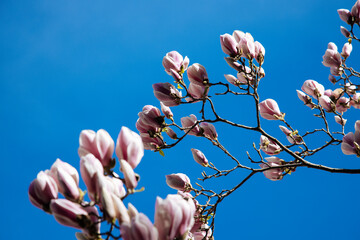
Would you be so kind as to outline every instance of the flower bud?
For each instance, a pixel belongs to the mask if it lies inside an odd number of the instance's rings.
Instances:
[[[185,59],[176,51],[172,51],[168,53],[167,53],[165,57],[163,59],[162,63],[164,67],[166,72],[170,75],[172,75],[171,73],[171,69],[172,70],[176,72],[183,72],[187,69],[189,62],[189,60],[186,56]]]
[[[328,112],[333,112],[335,109],[335,104],[333,102],[328,96],[324,95],[320,97],[319,100],[320,105]]]
[[[93,224],[87,211],[77,203],[72,202],[66,199],[53,199],[50,204],[50,208],[55,219],[61,224],[66,226],[73,227],[79,229],[85,229]]]
[[[158,231],[159,235],[159,240],[180,239],[193,227],[194,221],[195,208],[193,203],[185,200],[179,195],[168,195],[166,199],[164,200],[159,197],[157,197],[155,209],[155,224],[154,224]]]
[[[263,172],[266,178],[267,178],[273,181],[281,180],[283,178],[283,174],[282,174],[284,170],[281,168],[273,168],[275,169],[270,169]],[[260,167],[263,169],[267,169],[267,168],[280,166],[282,165],[284,161],[281,159],[277,157],[268,157],[264,159],[267,160],[267,163],[260,164]]]
[[[342,49],[342,51],[341,55],[345,58],[349,57],[351,53],[353,48],[352,45],[353,44],[351,44],[347,42],[348,43],[345,43]]]
[[[202,133],[198,124],[196,124],[197,120],[196,116],[192,114],[188,117],[185,117],[181,118],[182,129],[183,128],[187,128],[183,130],[186,132],[189,132],[188,135],[200,136]],[[190,130],[188,129],[193,128]],[[192,126],[196,125],[195,126],[195,127]]]
[[[42,171],[37,174],[37,178],[31,182],[30,187],[29,185],[28,193],[30,201],[33,205],[47,212],[51,211],[50,210],[49,206],[50,202],[52,199],[56,199],[58,196],[58,188],[56,182],[52,177],[45,173],[45,172]]]
[[[347,38],[348,38],[352,35],[351,34],[347,29],[342,26],[340,28],[341,33]]]
[[[173,114],[170,108],[166,106],[161,102],[160,101],[161,110],[165,116],[165,117],[169,119],[173,119]]]
[[[80,157],[87,155],[89,153],[93,154],[101,163],[105,168],[110,168],[114,164],[112,160],[112,156],[114,151],[114,142],[110,135],[104,130],[100,128],[96,133],[91,130],[84,130],[80,133],[78,153]]]
[[[328,78],[331,83],[336,84],[337,80],[334,76],[330,74]]]
[[[98,176],[102,176],[104,174],[104,170],[102,165],[100,161],[91,154],[87,154],[86,156],[81,157],[80,164],[80,168],[81,176],[86,186],[88,191],[89,197],[92,201],[94,201],[96,197],[97,186],[98,182]]]
[[[312,103],[312,101],[311,97],[310,97],[301,91],[297,90],[296,89],[298,97],[302,102],[303,100],[304,104],[312,109],[316,106],[314,105],[316,104]]]
[[[350,102],[349,98],[343,97],[339,98],[336,102],[336,109],[338,112],[343,113],[347,111],[350,107]]]
[[[191,97],[186,98],[186,101],[189,102],[194,100],[195,99],[202,99],[206,97],[208,93],[209,89],[209,87],[207,86],[190,83],[190,84],[187,90],[189,95],[190,93]],[[196,100],[193,102],[197,102],[200,100]]]
[[[201,64],[195,63],[189,67],[187,73],[189,81],[194,84],[202,86],[207,85],[208,85],[209,81],[207,73],[205,68]]]
[[[75,201],[79,200],[80,196],[80,193],[78,185],[79,185],[79,175],[77,171],[74,167],[67,163],[62,161],[58,158],[52,166],[50,171],[50,175],[53,177],[57,184],[59,190],[66,198],[70,200]]]
[[[121,166],[120,170],[124,175],[125,180],[125,184],[128,190],[132,190],[137,187],[138,182],[137,182],[135,174],[132,167],[131,166],[128,162],[124,160],[120,160],[120,164]]]
[[[360,109],[360,92],[355,93],[354,95],[352,95],[350,103],[350,105],[356,109]]]
[[[191,149],[194,160],[201,165],[205,167],[207,167],[209,164],[207,159],[205,155],[199,150],[193,148]]]
[[[301,144],[303,143],[303,139],[302,138],[298,133],[297,131],[292,131],[287,128],[283,126],[279,126],[279,127],[284,134],[285,134],[288,141],[292,144]]]
[[[201,128],[204,136],[209,138],[213,140],[216,140],[218,136],[218,134],[217,133],[214,125],[210,123],[205,122],[201,122],[203,123],[200,123],[200,130]]]
[[[355,23],[360,23],[360,1],[358,0],[357,0],[355,4],[354,5],[351,10],[351,14],[353,18]]]
[[[144,149],[149,150],[158,150],[164,146],[165,144],[165,142],[161,138],[157,136],[153,137],[151,136],[147,133],[141,133],[140,136],[142,140],[144,147]]]
[[[303,85],[301,89],[303,91],[307,94],[308,94],[313,97],[317,99],[319,97],[324,94],[324,86],[313,80],[306,80]]]
[[[237,49],[236,47],[237,43],[234,37],[228,34],[223,34],[225,35],[221,35],[220,38],[221,47],[224,53],[233,57],[234,57],[238,54]]]
[[[166,129],[165,127],[165,131],[166,133],[170,138],[175,140],[178,139],[177,134],[174,132],[175,131],[170,128],[168,126]]]
[[[168,186],[174,189],[181,191],[186,192],[190,191],[191,187],[190,178],[189,180],[188,176],[182,173],[176,173],[178,174],[174,174],[166,175],[166,182]]]
[[[338,9],[337,11],[341,20],[342,20],[346,23],[348,24],[352,24],[352,19],[351,21],[352,17],[350,11],[347,9]]]
[[[261,64],[264,62],[265,50],[265,49],[261,43],[257,41],[256,40],[254,44],[255,46],[255,58],[258,63]]]
[[[158,108],[151,105],[147,105],[143,107],[142,111],[138,113],[138,115],[142,122],[147,125],[154,126],[160,128],[164,125],[164,116],[161,116],[160,110]]]
[[[282,148],[273,141],[269,139],[265,136],[261,135],[260,140],[260,147],[264,152],[265,153],[269,155],[276,155],[280,153]]]
[[[164,105],[170,107],[179,105],[181,102],[181,96],[182,98],[181,92],[179,92],[172,84],[165,82],[167,83],[157,83],[152,85],[154,92],[155,97],[160,101],[163,102]]]
[[[346,124],[347,120],[348,119],[341,118],[343,117],[335,116],[334,115],[335,121],[335,122],[343,126]]]
[[[121,232],[123,240],[158,240],[158,232],[146,215],[142,213],[137,213],[136,215],[132,217],[130,222],[122,224],[120,227]]]
[[[259,103],[259,110],[260,114],[264,119],[271,120],[280,120],[284,118],[284,114],[280,112],[279,106],[278,105],[276,101],[272,99],[267,99]]]
[[[231,57],[225,57],[225,61],[226,61],[228,65],[237,71],[240,71],[242,66],[235,58]]]
[[[323,62],[322,62],[324,66],[329,67],[334,67],[338,68],[342,64],[341,55],[337,52],[339,51],[332,49],[334,48],[328,48],[323,56]]]
[[[133,169],[139,164],[144,154],[144,149],[142,141],[140,136],[126,127],[122,127],[117,139],[115,152],[118,158],[126,161],[130,164]]]

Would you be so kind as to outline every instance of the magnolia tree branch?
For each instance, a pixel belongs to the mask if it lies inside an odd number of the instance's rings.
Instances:
[[[231,34],[220,35],[221,48],[226,55],[225,60],[230,67],[236,71],[236,76],[225,74],[226,81],[211,82],[204,66],[196,63],[189,66],[189,59],[174,51],[167,53],[163,60],[165,70],[173,79],[175,86],[170,83],[155,83],[153,87],[155,96],[160,102],[161,110],[151,105],[146,105],[140,113],[136,126],[140,135],[125,127],[121,129],[116,144],[109,134],[104,130],[97,131],[85,130],[81,132],[79,142],[80,170],[81,176],[87,188],[87,192],[79,189],[79,174],[75,168],[59,159],[51,166],[50,170],[41,171],[29,187],[29,199],[35,206],[54,216],[60,224],[76,228],[82,231],[75,234],[77,239],[98,240],[102,239],[147,240],[190,240],[213,239],[217,210],[220,203],[234,192],[239,189],[257,173],[263,173],[265,177],[273,181],[278,181],[300,168],[310,168],[333,173],[360,174],[360,169],[336,168],[313,162],[316,154],[333,146],[340,147],[343,154],[360,156],[360,120],[356,121],[354,131],[345,133],[346,120],[344,116],[346,111],[358,111],[360,107],[360,73],[345,63],[353,49],[352,41],[360,41],[355,32],[359,30],[360,14],[360,0],[358,0],[350,11],[345,9],[338,9],[339,16],[350,28],[341,27],[341,32],[347,39],[340,54],[335,43],[329,43],[323,58],[323,65],[330,68],[329,80],[338,88],[325,90],[323,85],[313,80],[306,80],[297,94],[304,105],[314,111],[314,117],[321,119],[320,126],[301,133],[285,119],[285,113],[281,112],[278,103],[272,99],[262,99],[258,91],[265,76],[263,65],[265,61],[265,48],[249,34],[236,30]],[[197,149],[191,149],[195,161],[205,167],[198,179],[208,186],[203,186],[196,182],[192,185],[186,174],[181,173],[166,175],[166,182],[172,188],[178,190],[178,194],[169,194],[166,199],[156,198],[154,225],[144,213],[140,213],[130,202],[126,208],[123,202],[128,197],[145,189],[138,187],[139,175],[134,171],[144,155],[144,149],[156,151],[164,156],[164,150],[176,147],[186,138],[195,136],[203,138],[221,151],[233,165],[227,169],[220,169],[215,162],[209,162],[203,152]],[[215,125],[224,124],[236,131],[246,131],[258,133],[260,137],[259,144],[252,142],[252,149],[256,153],[253,157],[248,150],[242,159],[229,151],[220,141],[222,136],[218,134]],[[217,110],[216,99],[226,97],[231,95],[241,98],[247,97],[254,108],[254,125],[248,125],[224,118]],[[228,189],[217,190],[210,184],[220,180],[236,171],[241,171],[245,177]],[[180,118],[180,123],[176,121],[170,107],[180,107],[185,104],[192,104],[198,107],[199,119],[193,114]],[[277,121],[282,134],[286,136],[286,143],[279,140],[279,136],[269,134],[261,121]],[[319,144],[315,146],[305,143],[309,138],[316,139]],[[331,121],[338,123],[341,130],[332,130]],[[119,162],[121,175],[113,171],[117,161]],[[284,153],[284,160],[277,157],[278,153]],[[118,161],[112,157],[115,150]]]

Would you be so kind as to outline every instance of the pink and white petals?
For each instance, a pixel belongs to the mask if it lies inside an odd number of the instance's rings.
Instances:
[[[91,130],[84,130],[80,133],[78,153],[80,157],[87,155],[89,153],[93,154],[102,164],[106,168],[111,168],[114,164],[112,156],[114,151],[114,142],[110,135],[104,130],[100,128],[96,133]]]
[[[131,221],[121,224],[120,229],[122,234],[122,238],[125,240],[158,240],[158,232],[157,230],[148,218],[147,216],[142,213],[136,213],[135,215],[131,217]]]
[[[51,211],[56,220],[61,224],[66,226],[73,227],[79,229],[84,229],[92,225],[93,223],[89,215],[88,211],[85,210],[80,204],[72,202],[66,199],[55,199],[51,201],[50,206]]]
[[[192,187],[188,176],[182,173],[176,173],[178,174],[174,174],[166,175],[166,182],[168,186],[179,191],[181,191],[185,192],[190,191]]]
[[[172,75],[171,71],[174,71],[178,73],[183,73],[187,68],[189,64],[189,60],[187,57],[183,58],[181,54],[180,54],[176,51],[172,51],[168,53],[167,53],[165,57],[163,59],[162,63],[164,67],[166,72],[170,75]]]
[[[341,55],[340,54],[337,50],[337,46],[333,43],[329,43],[328,46],[328,48],[323,56],[323,65],[327,67],[332,67],[339,68],[342,63]]]
[[[188,78],[190,82],[197,85],[204,86],[208,85],[209,81],[207,73],[205,67],[198,63],[195,63],[189,67],[187,72]]]
[[[263,172],[266,178],[267,178],[273,181],[277,181],[282,179],[283,177],[283,168],[273,168],[275,169],[270,169]],[[272,168],[270,167],[275,167],[283,165],[283,160],[277,157],[268,157],[264,159],[268,162],[260,164],[260,167],[263,169]]]
[[[348,133],[343,137],[341,147],[342,152],[346,155],[355,155],[358,157],[360,157],[360,120],[357,120],[355,124],[355,133],[351,132]]]
[[[307,94],[315,98],[316,99],[321,96],[324,95],[324,90],[325,92],[324,86],[320,84],[316,81],[312,80],[306,80],[303,84],[302,88],[300,89],[303,91]]]
[[[191,150],[194,160],[199,164],[205,167],[206,167],[210,164],[209,163],[206,157],[200,150],[192,148]]]
[[[337,11],[341,20],[348,24],[352,24],[352,17],[351,12],[347,9],[338,9]]]
[[[276,101],[272,99],[267,99],[259,103],[259,110],[260,114],[264,119],[271,120],[281,120],[284,118],[284,114],[282,113],[281,112],[278,105]]]
[[[183,128],[185,128],[184,132],[189,132],[188,134],[190,135],[199,136],[202,134],[200,129],[199,125],[195,124],[197,123],[197,119],[195,115],[191,114],[190,116],[181,118],[181,123]]]
[[[74,167],[67,163],[62,161],[58,158],[52,166],[49,173],[55,180],[58,186],[59,192],[63,194],[66,198],[72,201],[76,201],[80,200],[81,195],[79,189],[79,175],[77,171]]]
[[[165,106],[170,107],[179,105],[181,103],[181,99],[182,95],[172,84],[165,82],[167,83],[157,83],[152,85],[152,86],[154,90],[154,94],[157,99],[162,102]]]
[[[127,188],[129,191],[133,191],[136,187],[138,183],[136,178],[134,170],[128,162],[124,160],[120,160],[120,170],[123,174],[125,179],[125,184]]]
[[[81,157],[80,164],[80,168],[81,176],[87,188],[89,197],[92,201],[95,201],[96,197],[97,188],[98,182],[98,177],[103,176],[104,172],[104,171],[103,167],[101,163],[95,156],[91,154],[87,154],[86,156]]]
[[[166,240],[178,238],[178,239],[182,239],[187,236],[188,232],[193,227],[194,221],[195,208],[193,203],[185,200],[179,195],[175,194],[176,195],[168,195],[166,199],[164,200],[158,197],[156,201],[155,212],[155,225],[158,230],[159,236],[159,240]]]
[[[31,203],[35,206],[47,212],[50,212],[50,208],[49,205],[51,200],[54,199],[58,198],[58,188],[55,180],[45,172],[41,171],[42,172],[39,172],[36,179],[32,181],[29,187],[28,192],[29,198]]]
[[[202,122],[201,124],[200,122],[200,127],[202,130],[203,135],[208,138],[212,140],[217,140],[218,135],[214,125],[210,123],[206,122]]]
[[[348,120],[338,116],[334,116],[335,120],[335,122],[343,126],[345,126],[345,125],[347,121]]]
[[[263,152],[269,155],[276,155],[280,153],[281,151],[281,147],[273,141],[267,138],[266,136],[262,135],[261,134],[260,141],[260,147]]]
[[[128,128],[126,127],[122,127],[117,139],[116,148],[115,150],[117,158],[127,161],[134,170],[139,163],[144,155],[144,146],[140,136],[136,133],[132,131]]]
[[[235,57],[238,53],[238,51],[236,47],[237,46],[237,42],[233,36],[229,34],[226,33],[226,34],[220,36],[220,39],[221,47],[224,53],[231,56],[231,57]]]
[[[342,49],[341,55],[345,58],[345,59],[349,57],[351,53],[353,48],[352,45],[353,44],[351,44],[347,42],[348,43],[345,43]]]

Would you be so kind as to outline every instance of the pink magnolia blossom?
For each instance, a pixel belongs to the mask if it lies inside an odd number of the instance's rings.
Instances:
[[[70,200],[75,201],[79,200],[80,196],[79,186],[79,175],[77,171],[74,167],[67,163],[62,161],[59,159],[57,159],[51,168],[49,174],[53,177],[57,184],[60,193],[62,193],[66,198]]]
[[[241,54],[241,56],[246,58],[250,60],[254,58],[256,53],[255,50],[255,45],[254,40],[250,33],[246,33],[244,37],[240,38],[240,41],[239,41],[237,46],[238,50]]]
[[[214,125],[210,123],[205,122],[201,122],[203,123],[200,123],[200,130],[201,128],[204,136],[209,138],[213,140],[216,140],[218,136],[218,134],[217,133]]]
[[[307,95],[303,92],[299,90],[295,90],[297,91],[298,98],[302,101],[304,102],[304,104],[312,109],[316,106],[315,105],[312,101],[311,97]]]
[[[139,163],[144,155],[144,148],[141,137],[136,133],[132,131],[128,128],[126,127],[122,127],[117,139],[115,152],[117,156],[120,160],[124,160],[128,162],[134,170]]]
[[[273,141],[269,139],[265,136],[261,135],[260,140],[260,146],[261,150],[263,150],[266,154],[271,155],[276,155],[280,153],[281,149],[281,147]]]
[[[307,94],[317,99],[319,97],[324,94],[324,86],[313,80],[306,80],[303,84],[301,90],[303,91]]]
[[[345,36],[347,38],[348,38],[352,35],[351,34],[345,27],[341,26],[340,29],[340,30],[344,37]]]
[[[207,73],[205,67],[198,63],[195,63],[189,67],[187,73],[189,81],[194,84],[202,86],[207,85],[208,85],[209,81]]]
[[[335,76],[341,76],[343,73],[343,68],[341,67],[330,67],[330,73]]]
[[[188,128],[183,131],[187,132],[189,131],[188,135],[200,136],[202,134],[202,130],[201,132],[199,125],[197,125],[194,127],[192,127],[196,124],[197,120],[196,116],[192,114],[188,117],[185,117],[181,118],[181,123],[183,128]],[[188,129],[193,128],[190,130]]]
[[[339,68],[342,63],[341,55],[340,54],[337,50],[337,49],[336,45],[332,43],[329,43],[328,48],[323,56],[323,65],[327,67],[335,67]],[[334,46],[335,45],[335,48]]]
[[[166,175],[166,182],[168,186],[174,189],[185,192],[190,191],[191,187],[192,187],[188,176],[182,173],[176,173],[178,174],[174,174]]]
[[[142,122],[147,125],[154,126],[161,128],[164,124],[164,116],[162,116],[160,110],[156,107],[151,105],[147,105],[143,107],[142,111],[138,113],[138,115]]]
[[[265,177],[273,181],[277,181],[282,179],[283,178],[283,174],[282,174],[284,170],[281,168],[275,168],[273,169],[266,170],[262,173],[264,173]],[[267,169],[267,168],[280,166],[282,165],[284,161],[281,159],[277,157],[268,157],[264,159],[268,162],[260,164],[260,167],[263,169]]]
[[[351,155],[355,154],[358,157],[360,157],[360,120],[357,120],[355,124],[355,133],[351,132],[348,133],[343,137],[341,147],[342,152],[346,155]]]
[[[259,110],[260,114],[264,119],[271,120],[279,120],[283,119],[284,115],[280,110],[278,105],[276,101],[272,99],[267,99],[259,103]]]
[[[174,130],[169,127],[168,127],[164,129],[166,130],[165,131],[168,136],[172,139],[176,139],[174,140],[178,139],[177,135]]]
[[[167,53],[165,57],[163,59],[162,63],[164,67],[166,72],[170,75],[172,75],[171,70],[175,71],[176,72],[184,72],[187,68],[189,64],[189,60],[187,57],[183,58],[181,54],[180,54],[176,51],[172,51],[168,53]]]
[[[360,109],[360,92],[355,93],[354,95],[352,95],[350,103],[351,106],[357,109]]]
[[[208,161],[206,157],[200,150],[192,148],[193,149],[191,149],[194,160],[201,165],[205,167],[207,167],[209,165]]]
[[[212,231],[210,227],[206,224],[202,224],[200,228],[196,231],[192,233],[194,240],[209,240],[211,239]]]
[[[302,138],[297,132],[298,131],[294,131],[294,132],[283,126],[279,126],[279,127],[284,134],[285,134],[288,141],[293,144],[301,144],[303,143],[303,139]]]
[[[112,157],[114,150],[114,142],[110,135],[104,130],[100,128],[96,133],[91,130],[84,130],[80,133],[78,153],[80,157],[87,155],[89,153],[93,154],[102,164],[106,168],[110,168],[113,164]]]
[[[188,93],[192,96],[185,99],[187,100],[185,101],[189,102],[194,100],[195,99],[202,99],[206,97],[208,93],[209,89],[209,87],[204,85],[198,85],[191,82],[188,88]],[[193,102],[197,102],[200,100],[196,100]]]
[[[245,37],[246,35],[245,33],[239,30],[235,30],[232,35],[236,41],[238,43],[239,43],[241,39]]]
[[[104,170],[102,165],[100,161],[95,157],[91,154],[88,154],[82,157],[81,156],[80,164],[80,168],[81,176],[86,186],[88,191],[89,197],[92,201],[94,201],[96,197],[97,187],[98,181],[98,177],[103,175],[104,174]]]
[[[347,42],[348,43],[345,43],[342,49],[341,55],[345,58],[348,58],[349,57],[351,53],[353,48],[352,45],[353,44],[351,44]]]
[[[357,0],[355,4],[354,5],[351,10],[351,14],[353,18],[355,23],[359,23],[360,21],[360,0]]]
[[[265,49],[261,43],[257,41],[256,40],[254,44],[255,46],[255,58],[258,63],[261,64],[263,63],[265,54]]]
[[[338,9],[337,11],[341,20],[342,20],[346,23],[348,24],[352,24],[352,17],[350,11],[347,9]]]
[[[348,119],[341,118],[343,117],[335,116],[334,115],[335,121],[335,122],[343,126],[346,124],[347,120]]]
[[[151,136],[147,133],[141,133],[140,136],[143,143],[144,149],[149,150],[158,150],[164,146],[165,144],[165,142],[160,137],[156,136]]]
[[[161,132],[161,128],[160,128],[156,126],[145,124],[143,121],[143,119],[139,118],[136,123],[136,127],[139,132],[142,133],[148,133],[152,135],[153,135],[157,133]]]
[[[331,99],[329,97],[325,95],[319,97],[319,102],[320,104],[323,108],[324,109],[328,112],[333,112],[335,109],[335,105]]]
[[[133,169],[130,164],[126,161],[124,160],[120,160],[120,171],[124,174],[125,182],[126,187],[131,191],[132,190],[136,187],[138,183]]]
[[[148,218],[147,216],[142,213],[135,213],[131,218],[131,222],[121,224],[120,228],[123,240],[158,240],[158,232],[157,230]]]
[[[169,119],[173,119],[173,114],[170,108],[170,107],[165,106],[162,102],[160,102],[161,110],[165,116],[165,117]]]
[[[237,46],[237,43],[235,39],[232,35],[228,34],[223,34],[225,35],[221,35],[220,38],[221,47],[224,53],[233,57],[234,57],[238,54],[236,46]]]
[[[336,103],[336,109],[338,112],[343,113],[347,111],[350,107],[350,99],[345,97],[342,97],[338,99]]]
[[[188,231],[193,227],[194,221],[195,206],[192,202],[184,200],[180,195],[174,194],[176,195],[168,195],[166,199],[164,200],[159,197],[157,197],[155,209],[155,225],[158,231],[159,235],[159,240],[168,240],[182,237],[187,235]]]
[[[63,225],[76,228],[79,229],[84,229],[92,225],[93,223],[89,215],[89,212],[84,209],[80,204],[72,202],[66,199],[53,199],[50,204],[50,208],[53,215],[58,222]]]
[[[154,92],[155,97],[160,101],[163,102],[164,105],[169,107],[174,106],[176,106],[180,104],[182,95],[172,84],[165,82],[167,83],[157,83],[152,85]]]
[[[238,71],[240,71],[242,67],[242,65],[237,61],[238,60],[232,57],[226,57],[224,58],[228,65],[234,69]]]
[[[56,199],[58,196],[58,188],[55,180],[45,172],[42,171],[37,174],[37,178],[31,182],[30,187],[29,185],[28,193],[30,201],[33,205],[47,212],[51,211],[50,210],[49,206],[50,202],[52,199]]]

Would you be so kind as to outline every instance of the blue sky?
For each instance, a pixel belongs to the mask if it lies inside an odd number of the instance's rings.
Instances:
[[[340,8],[351,8],[355,0],[236,1],[232,0],[216,1],[67,1],[5,1],[0,2],[0,110],[2,166],[0,181],[2,192],[0,202],[2,217],[0,221],[3,239],[74,239],[75,230],[58,225],[53,217],[32,206],[28,200],[27,188],[38,172],[49,168],[57,157],[79,168],[77,151],[79,134],[82,129],[106,129],[115,140],[122,125],[134,130],[138,113],[146,103],[160,107],[150,87],[153,83],[173,80],[164,72],[161,62],[164,55],[171,50],[176,50],[189,57],[191,63],[200,63],[205,66],[212,82],[225,81],[223,74],[235,74],[224,61],[218,37],[237,29],[250,33],[266,47],[265,65],[266,77],[261,81],[260,92],[262,99],[271,98],[277,100],[288,121],[301,132],[321,123],[313,118],[312,113],[297,100],[296,91],[306,79],[314,79],[329,88],[334,87],[327,80],[329,69],[320,64],[328,42],[333,41],[341,48],[345,41],[339,30],[343,23],[338,17],[336,10]],[[256,175],[222,204],[218,211],[215,239],[283,239],[359,239],[360,205],[359,176],[335,174],[299,168],[295,173],[278,182],[271,182],[262,175]],[[210,160],[220,166],[230,166],[231,162],[215,148],[211,152],[210,144],[199,138],[190,137],[176,148],[165,151],[165,158],[148,150],[136,171],[142,176],[139,186],[145,186],[146,191],[130,197],[129,201],[153,220],[155,197],[176,192],[166,186],[164,175],[179,172],[187,173],[194,183],[203,169],[193,161],[190,148],[202,149]],[[251,148],[252,142],[259,143],[259,135],[235,130],[223,125],[216,125],[220,141],[242,161],[247,161],[245,152]],[[221,97],[214,100],[217,107],[223,115],[235,121],[251,122],[251,104],[246,98]],[[342,154],[339,148],[334,147],[311,160],[331,166],[360,168],[360,159]],[[199,112],[199,105],[172,108],[176,119]],[[231,175],[222,183],[208,182],[218,188],[233,186],[245,175],[240,171]],[[360,117],[359,112],[351,111],[344,116],[349,120],[345,132],[353,131],[354,122]],[[263,122],[267,130],[285,141],[275,122]],[[358,44],[354,44],[354,53],[349,60],[356,69],[359,65]],[[311,142],[316,144],[320,138]]]

